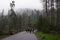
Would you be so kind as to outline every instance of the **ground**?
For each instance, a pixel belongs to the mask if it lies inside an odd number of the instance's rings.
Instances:
[[[10,36],[6,38],[0,40],[37,40],[37,38],[34,33],[26,32],[21,32],[16,34],[11,36]]]
[[[36,32],[35,34],[37,35],[38,39],[39,40],[42,38],[42,39],[47,40],[60,40],[60,35],[56,34],[58,35],[52,34],[51,34],[40,32]]]

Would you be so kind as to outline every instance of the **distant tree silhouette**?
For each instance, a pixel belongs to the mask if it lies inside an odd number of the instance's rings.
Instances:
[[[15,29],[13,28],[16,28],[17,24],[17,18],[16,14],[13,9],[13,8],[15,5],[13,0],[11,4],[10,2],[11,9],[9,10],[8,19],[9,31],[9,32],[13,32],[11,31]]]

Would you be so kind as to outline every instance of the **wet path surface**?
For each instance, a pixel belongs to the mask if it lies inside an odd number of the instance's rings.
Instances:
[[[23,32],[16,34],[6,38],[2,39],[3,40],[37,40],[36,36],[35,35],[35,34],[27,32]]]

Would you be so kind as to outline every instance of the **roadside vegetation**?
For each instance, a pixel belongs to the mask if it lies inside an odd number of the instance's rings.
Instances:
[[[0,39],[4,38],[10,35],[0,32]]]
[[[60,35],[56,34],[58,35],[52,34],[50,34],[39,32],[34,33],[37,35],[38,40],[42,39],[41,38],[45,40],[60,40]]]

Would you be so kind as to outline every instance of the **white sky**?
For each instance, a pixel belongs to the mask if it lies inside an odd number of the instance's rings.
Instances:
[[[43,4],[39,2],[42,2],[39,0],[14,0],[15,2],[15,9],[22,8],[27,8],[34,9],[38,9],[42,10],[43,8]],[[0,12],[3,8],[5,12],[6,11],[7,13],[8,9],[10,9],[10,2],[13,0],[0,0]]]

